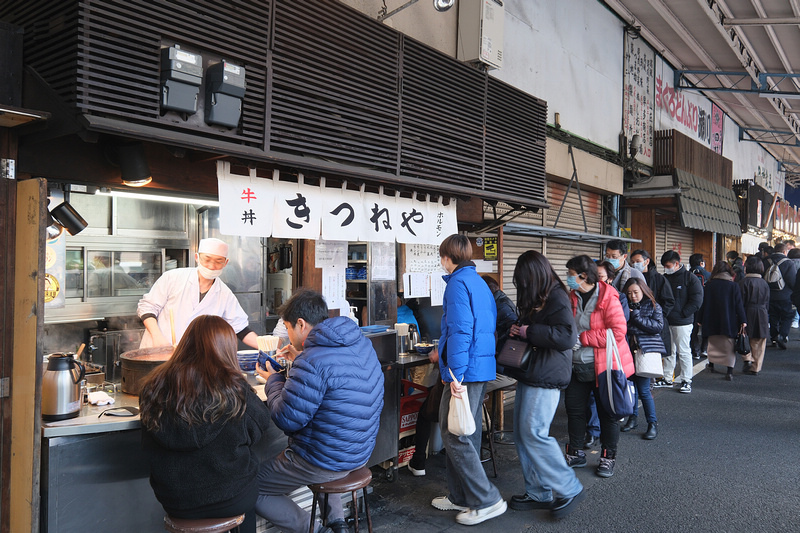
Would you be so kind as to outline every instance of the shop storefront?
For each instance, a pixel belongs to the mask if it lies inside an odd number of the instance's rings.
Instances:
[[[47,2],[10,2],[0,9],[0,18],[25,29],[27,103],[54,114],[53,127],[26,131],[15,155],[17,178],[41,189],[29,229],[39,235],[25,255],[8,254],[9,261],[21,266],[30,259],[42,280],[49,274],[56,283],[38,287],[44,310],[35,319],[27,349],[14,350],[14,364],[30,361],[30,373],[14,383],[15,391],[26,391],[27,415],[38,444],[42,356],[51,351],[74,351],[85,342],[85,360],[101,368],[102,379],[115,382],[119,353],[136,345],[141,327],[134,310],[139,299],[165,270],[193,265],[197,241],[214,235],[229,241],[232,259],[224,278],[248,314],[253,331],[270,333],[275,310],[299,286],[322,291],[341,314],[353,307],[361,325],[394,325],[398,290],[427,295],[433,305],[441,296],[436,245],[466,220],[457,206],[483,200],[510,202],[530,210],[547,208],[544,165],[546,104],[337,3],[247,2],[248,10],[229,10],[221,4],[178,1],[183,16],[176,21],[176,2],[89,5],[71,2],[55,16]],[[61,454],[45,454],[41,471],[36,443],[26,486],[14,483],[3,509],[25,501],[30,512],[24,529],[54,531],[67,524],[68,505],[55,497],[68,487],[53,484],[67,464]],[[109,455],[108,471],[137,494],[116,530],[145,530],[163,518],[143,475]],[[89,223],[80,233],[45,236],[47,211],[64,200]],[[95,515],[107,530],[117,491],[109,487],[93,503],[109,512]],[[61,429],[43,436],[41,447],[48,449],[64,436]],[[484,268],[500,273],[502,250]],[[114,449],[130,451],[131,437]],[[299,44],[294,35],[314,35]],[[248,32],[219,30],[244,27]]]

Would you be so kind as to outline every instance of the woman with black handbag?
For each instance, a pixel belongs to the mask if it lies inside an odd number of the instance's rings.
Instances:
[[[584,497],[583,487],[573,471],[564,461],[557,442],[549,432],[560,398],[560,390],[568,386],[571,373],[571,349],[576,341],[576,331],[567,291],[548,261],[541,253],[531,250],[522,254],[516,264],[513,279],[517,292],[519,323],[511,326],[511,337],[523,339],[533,348],[523,369],[505,368],[506,374],[518,380],[514,413],[514,437],[525,484],[525,493],[511,497],[510,506],[516,510],[549,509],[554,517],[560,518],[571,512]]]
[[[661,357],[667,354],[661,335],[664,323],[663,313],[653,294],[646,284],[635,278],[630,278],[623,289],[629,298],[630,316],[628,322],[628,332],[629,346],[643,354],[658,353],[658,366],[661,366]],[[648,427],[643,437],[646,440],[653,440],[657,437],[658,425],[654,401],[650,390],[651,378],[635,375],[629,379],[635,383],[638,396],[641,401]],[[629,432],[637,426],[638,404],[635,404],[633,413],[620,431]]]
[[[739,285],[734,282],[735,273],[727,262],[721,261],[714,266],[711,280],[706,284],[703,304],[700,310],[701,323],[703,336],[709,338],[708,353],[708,363],[707,367],[710,372],[715,372],[715,363],[728,367],[724,378],[728,381],[732,381],[733,369],[736,359],[736,354],[734,350],[734,340],[738,334],[747,324],[741,291]]]
[[[769,286],[763,278],[763,263],[758,257],[752,256],[745,261],[744,268],[745,276],[739,283],[742,295],[747,321],[747,334],[749,335],[750,353],[743,356],[743,374],[756,375],[761,371],[769,329],[768,309],[770,294]]]

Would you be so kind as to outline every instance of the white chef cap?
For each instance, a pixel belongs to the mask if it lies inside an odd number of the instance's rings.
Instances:
[[[228,250],[228,245],[222,240],[214,238],[207,238],[200,241],[198,249],[198,253],[202,253],[220,256],[227,258]]]

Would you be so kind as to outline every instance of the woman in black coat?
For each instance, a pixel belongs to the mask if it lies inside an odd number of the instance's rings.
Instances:
[[[649,289],[650,289],[656,301],[661,307],[664,320],[664,325],[661,331],[661,336],[664,346],[668,348],[671,344],[671,337],[667,317],[674,306],[675,302],[673,292],[670,284],[662,274],[658,272],[656,266],[651,260],[650,254],[644,250],[636,250],[631,255],[631,262],[633,267],[643,272]]]
[[[526,340],[534,349],[526,369],[505,369],[506,374],[518,380],[514,412],[514,439],[521,465],[526,493],[511,497],[509,506],[516,510],[549,509],[556,519],[570,513],[584,496],[583,487],[572,469],[566,463],[555,438],[550,435],[550,428],[560,400],[560,390],[565,389],[570,382],[572,370],[572,348],[578,339],[568,292],[548,261],[541,253],[531,250],[522,254],[516,264],[513,279],[517,292],[520,325],[511,325],[511,336]]]
[[[259,442],[271,426],[270,412],[243,376],[237,360],[237,338],[233,329],[221,316],[201,315],[191,322],[170,359],[149,374],[140,391],[139,404],[141,410],[142,444],[150,465],[150,483],[158,500],[170,516],[189,519],[211,518],[246,515],[239,531],[251,533],[256,531],[255,505],[258,493]]]
[[[661,337],[664,322],[662,310],[649,288],[639,280],[635,278],[630,278],[623,289],[627,295],[630,307],[630,317],[628,321],[628,342],[632,350],[638,350],[644,353],[659,353],[663,357],[667,353]],[[656,439],[658,426],[654,402],[650,388],[650,378],[634,375],[630,379],[636,386],[639,399],[641,400],[648,426],[643,438],[648,440]],[[621,432],[629,432],[637,426],[638,402],[634,407],[634,411],[625,425],[621,428]]]
[[[747,324],[747,332],[750,338],[751,353],[743,356],[744,363],[743,374],[757,375],[762,366],[769,329],[768,308],[770,293],[769,285],[763,278],[763,263],[758,257],[752,256],[744,263],[745,276],[739,283],[745,309]]]
[[[736,356],[734,349],[734,339],[742,328],[747,326],[747,321],[740,288],[734,281],[735,274],[728,262],[720,261],[714,267],[712,271],[712,279],[706,284],[704,298],[699,314],[702,318],[701,322],[703,336],[709,338],[708,353],[709,362],[708,369],[714,373],[714,364],[720,364],[727,367],[725,379],[731,382]]]

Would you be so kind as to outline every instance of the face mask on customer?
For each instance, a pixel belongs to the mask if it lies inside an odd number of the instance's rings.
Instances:
[[[567,276],[567,278],[566,282],[568,287],[573,290],[576,290],[580,289],[580,283],[578,280],[577,276]]]
[[[632,266],[637,270],[641,272],[645,272],[646,267],[644,262],[634,262]]]
[[[222,274],[222,269],[216,270],[212,270],[202,265],[198,264],[197,267],[199,274],[204,278],[208,280],[212,280],[217,278]]]
[[[679,267],[670,268],[666,268],[665,266],[665,274],[673,274],[677,271]]]
[[[605,261],[608,261],[616,271],[619,269],[621,264],[621,259],[617,258],[605,258]]]

